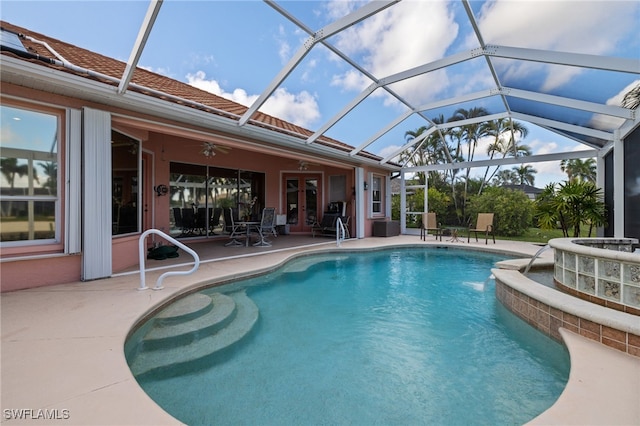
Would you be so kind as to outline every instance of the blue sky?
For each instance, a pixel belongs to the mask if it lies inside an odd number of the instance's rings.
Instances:
[[[165,0],[139,64],[150,70],[190,84],[247,105],[256,99],[309,36],[263,1],[187,1]],[[640,18],[640,3],[633,1],[502,1],[470,3],[487,43],[599,55],[638,58],[640,50],[637,29]],[[477,45],[461,2],[429,1],[404,1],[328,40],[379,78],[473,48]],[[147,1],[4,1],[0,3],[1,19],[126,62],[148,7]],[[266,112],[313,130],[327,122],[369,84],[370,80],[321,45],[311,50],[262,108]],[[619,100],[621,90],[634,83],[637,76],[604,76],[569,67],[557,67],[526,63],[513,64],[505,60],[498,62],[503,82],[539,88],[550,94],[580,96],[585,100],[607,103]],[[440,70],[393,85],[393,91],[418,104],[493,87],[494,83],[479,61],[473,60],[446,70]],[[356,147],[369,139],[407,109],[398,100],[379,89],[326,134]],[[281,1],[280,5],[314,31],[360,7],[364,2],[339,0],[326,2],[304,1]],[[537,154],[589,148],[531,124],[525,124],[530,131],[524,142]],[[424,121],[412,116],[366,149],[382,156],[405,143],[404,133],[424,125]],[[567,178],[555,163],[534,163],[537,187]],[[486,143],[480,143],[477,158],[483,158]],[[611,80],[617,84],[610,87],[605,83]]]

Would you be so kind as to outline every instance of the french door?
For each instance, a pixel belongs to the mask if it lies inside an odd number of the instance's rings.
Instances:
[[[287,215],[287,223],[290,228],[290,232],[310,232],[313,225],[317,220],[321,208],[320,204],[322,199],[322,174],[286,174],[282,177],[284,178],[283,187],[285,191],[284,198],[285,204],[284,209]]]

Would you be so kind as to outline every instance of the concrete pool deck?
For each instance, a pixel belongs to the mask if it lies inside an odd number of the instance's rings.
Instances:
[[[174,425],[180,423],[155,404],[140,388],[127,366],[123,346],[128,333],[137,322],[164,302],[212,281],[227,281],[248,273],[269,270],[280,265],[294,254],[343,249],[371,249],[396,245],[433,245],[496,251],[529,257],[535,254],[541,246],[499,240],[496,244],[439,242],[430,237],[425,243],[416,236],[403,235],[398,237],[349,240],[336,249],[335,242],[268,252],[248,258],[240,256],[204,263],[194,275],[169,277],[164,282],[165,289],[138,291],[139,275],[134,273],[90,282],[81,282],[19,291],[2,294],[0,315],[2,335],[0,382],[1,386],[2,424],[134,425]],[[568,385],[556,404],[532,422],[532,424],[640,424],[640,358],[636,358],[569,332],[562,332],[571,356],[572,366]],[[147,285],[152,286],[163,270],[147,272]],[[553,252],[548,251],[541,256],[551,256]]]

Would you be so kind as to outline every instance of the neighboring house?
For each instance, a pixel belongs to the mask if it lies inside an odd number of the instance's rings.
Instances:
[[[172,235],[215,239],[210,227],[223,207],[232,207],[237,216],[258,215],[263,207],[275,207],[277,214],[286,219],[290,233],[308,233],[331,201],[346,201],[352,236],[363,238],[372,235],[372,221],[390,216],[391,206],[386,193],[391,172],[400,170],[396,164],[381,165],[379,157],[363,151],[351,156],[352,146],[323,136],[311,143],[304,142],[313,132],[259,111],[242,127],[238,122],[247,107],[177,81],[137,67],[128,86],[119,87],[127,64],[2,21],[1,113],[2,117],[1,235],[2,291],[107,277],[138,264],[138,239],[142,232],[153,227]]]
[[[529,185],[525,184],[517,185],[510,184],[506,184],[501,187],[513,190],[519,190],[523,192],[527,195],[530,200],[535,200],[539,194],[544,191],[539,188]]]

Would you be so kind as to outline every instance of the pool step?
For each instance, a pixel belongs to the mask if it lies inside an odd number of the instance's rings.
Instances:
[[[225,295],[215,293],[210,296],[199,294],[190,296],[172,305],[159,315],[160,321],[151,328],[144,337],[136,355],[129,361],[131,370],[136,377],[144,376],[165,370],[176,369],[189,363],[203,359],[239,341],[252,329],[258,318],[259,312],[257,306],[243,291]],[[208,305],[203,296],[209,299]]]
[[[157,316],[154,320],[154,327],[142,338],[142,350],[153,350],[176,346],[182,346],[217,332],[229,324],[236,316],[236,304],[233,298],[219,293],[215,293],[210,296],[203,294],[196,294],[186,297],[171,305]]]

